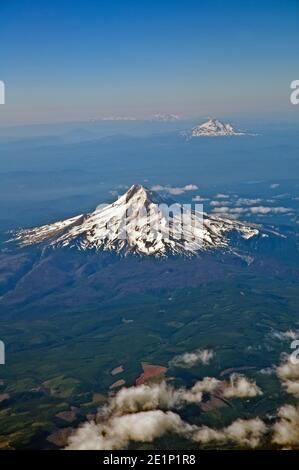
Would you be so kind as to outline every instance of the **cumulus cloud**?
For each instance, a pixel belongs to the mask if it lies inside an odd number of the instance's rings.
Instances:
[[[191,391],[196,392],[210,392],[208,393],[218,392],[218,394],[226,398],[248,398],[257,396],[262,394],[261,389],[257,386],[256,382],[247,378],[241,374],[234,373],[230,377],[228,382],[221,381],[215,378],[211,377],[206,377],[201,381],[196,382],[196,384],[192,387]]]
[[[250,207],[249,210],[252,214],[269,214],[267,213],[282,214],[292,212],[292,209],[284,207],[271,207],[261,206],[258,206],[254,207]]]
[[[215,195],[215,198],[218,199],[225,199],[229,198],[229,196],[225,194],[221,193],[219,193]]]
[[[191,199],[195,202],[202,202],[209,201],[209,198],[205,198],[200,196],[201,195],[198,195],[193,198]]]
[[[207,392],[205,393],[212,393],[218,390],[221,390],[223,382],[213,377],[205,377],[204,379],[195,383],[191,390],[191,393],[195,393],[195,394]]]
[[[74,434],[69,438],[68,450],[110,450],[123,449],[127,448],[130,441],[145,442],[151,442],[155,439],[169,432],[180,434],[187,436],[193,431],[193,427],[182,420],[178,414],[169,411],[165,412],[158,410],[129,414],[121,416],[113,417],[107,422],[99,423],[86,423]]]
[[[258,215],[277,214],[287,214],[293,212],[292,208],[280,207],[259,206],[247,207],[236,207],[232,208],[225,206],[221,206],[223,207],[215,207],[212,212],[221,213],[235,214],[236,215],[245,214],[249,215],[250,214]]]
[[[190,390],[185,392],[183,395],[185,401],[194,402],[198,400],[202,393],[217,393],[217,395],[227,398],[250,398],[262,395],[263,393],[254,380],[250,380],[242,374],[232,373],[228,381],[222,381],[213,377],[206,377],[201,380],[196,382]],[[198,398],[195,401],[194,397]]]
[[[160,410],[149,411],[131,414],[113,418],[107,422],[99,423],[92,422],[86,423],[77,430],[69,439],[67,450],[114,450],[127,448],[130,442],[151,442],[167,433],[175,433],[198,443],[207,443],[213,441],[230,442],[236,444],[240,444],[247,447],[255,447],[260,444],[262,438],[267,430],[266,425],[259,419],[243,420],[239,419],[235,421],[227,427],[220,430],[216,430],[205,426],[200,427],[183,421],[179,415],[170,411],[164,412]]]
[[[289,193],[282,193],[280,194],[271,196],[275,199],[283,199],[287,198],[291,196]]]
[[[123,388],[111,399],[109,403],[101,412],[101,416],[120,415],[157,409],[171,409],[175,407],[178,407],[187,402],[200,402],[202,398],[201,394],[197,393],[192,393],[188,390],[184,388],[175,388],[169,385],[164,382],[158,384],[148,385],[143,384],[137,387]]]
[[[236,205],[243,205],[250,206],[254,204],[260,204],[262,201],[262,199],[258,198],[254,199],[248,198],[240,198],[236,200]]]
[[[298,330],[294,330],[290,329],[284,332],[283,332],[275,330],[271,331],[271,336],[279,340],[295,340],[299,338],[299,332]]]
[[[289,446],[294,447],[299,446],[299,406],[285,405],[278,410],[278,420],[273,426],[273,434],[272,441],[277,444],[285,446]]]
[[[183,189],[186,191],[193,191],[198,189],[198,186],[197,186],[193,184],[187,184],[189,185],[185,185]]]
[[[263,436],[264,436],[267,431],[267,427],[264,422],[257,418],[249,420],[245,420],[239,419],[235,421],[227,427],[220,430],[216,430],[205,426],[201,427],[194,435],[192,439],[198,442],[205,443],[216,441],[221,441],[222,443],[229,442],[235,443],[254,448],[259,445]]]
[[[174,357],[172,361],[171,360],[170,365],[177,367],[184,367],[189,368],[199,363],[206,365],[209,363],[214,356],[214,352],[212,350],[204,349],[199,349],[192,352],[187,352],[183,354]]]
[[[276,371],[277,375],[281,381],[282,385],[286,392],[298,398],[299,398],[299,364],[294,362],[291,354],[283,359],[282,363],[278,367],[277,365]]]
[[[223,207],[218,207],[213,209],[212,212],[223,214],[224,212],[225,214],[230,212],[230,208],[226,206],[221,206]]]
[[[235,397],[243,398],[246,397],[254,397],[262,394],[261,390],[253,380],[250,380],[243,375],[234,373],[230,377],[229,385],[224,389],[223,394],[226,398]]]
[[[156,409],[169,409],[181,407],[187,403],[199,403],[202,399],[202,393],[207,392],[213,393],[216,389],[221,389],[224,396],[229,397],[253,397],[262,393],[254,381],[250,380],[243,375],[235,373],[231,375],[229,381],[221,381],[213,377],[206,377],[196,382],[191,389],[182,388],[175,388],[165,382],[157,384],[147,385],[143,384],[137,387],[123,388],[119,391],[101,411],[102,416],[120,415]]]
[[[151,189],[154,191],[161,191],[166,192],[173,195],[179,195],[184,193],[188,191],[194,191],[198,189],[198,188],[196,185],[192,184],[188,184],[182,187],[175,187],[158,185],[154,185]]]
[[[80,427],[70,436],[67,449],[78,450],[105,450],[126,449],[130,441],[141,442],[150,442],[166,433],[170,432],[182,435],[186,438],[199,442],[207,442],[207,433],[209,432],[210,440],[228,440],[241,443],[245,445],[254,446],[254,439],[258,439],[258,426],[254,427],[250,422],[238,420],[222,431],[215,431],[211,429],[190,424],[182,420],[180,416],[169,409],[183,404],[200,402],[204,391],[214,391],[221,385],[220,381],[214,378],[206,378],[196,383],[190,390],[183,388],[175,389],[163,383],[151,386],[143,385],[138,387],[124,388],[111,398],[110,403],[101,409],[95,421],[86,423]]]
[[[174,413],[171,409],[178,409],[191,403],[200,404],[204,392],[212,393],[216,391],[220,393],[224,390],[228,392],[230,397],[237,396],[254,396],[252,390],[254,382],[247,382],[247,393],[244,384],[239,382],[244,376],[233,377],[230,382],[224,382],[212,377],[207,377],[195,383],[191,389],[182,388],[175,388],[163,382],[159,384],[147,385],[141,385],[137,387],[123,388],[114,396],[110,398],[109,402],[99,411],[95,421],[86,423],[80,427],[70,436],[67,449],[105,450],[122,449],[126,448],[130,441],[150,442],[168,432],[176,433],[198,442],[205,442],[200,437],[204,429],[183,421],[178,414]],[[247,428],[244,421],[243,430],[241,425],[236,422],[224,430],[215,432],[221,432],[223,437],[217,440],[224,440],[226,433],[233,442],[241,442],[245,445],[251,445],[253,427],[249,424]]]
[[[263,394],[261,390],[257,385],[255,381],[249,379],[243,375],[237,373],[233,373],[230,377],[228,381],[222,381],[213,377],[206,377],[200,381],[196,382],[190,391],[197,392],[201,391],[204,392],[208,392],[212,393],[216,391],[223,396],[227,398],[248,398],[258,396]]]
[[[224,201],[213,200],[209,202],[210,206],[214,207],[218,207],[222,206],[223,202]],[[225,203],[229,204],[231,203],[227,202]]]
[[[84,423],[69,439],[68,449],[94,449],[98,450],[125,449],[130,441],[149,442],[167,432],[180,433],[186,435],[192,430],[192,426],[182,421],[179,415],[168,410],[172,408],[178,408],[189,403],[199,403],[202,398],[202,393],[181,388],[175,389],[164,382],[160,384],[142,385],[137,387],[123,388],[99,411],[95,422]]]
[[[254,448],[261,444],[266,437],[273,443],[286,448],[295,448],[299,446],[299,405],[295,406],[287,404],[278,409],[276,422],[272,425],[267,426],[261,419],[255,418],[247,420],[239,418],[227,426],[219,429],[191,424],[185,421],[172,410],[181,408],[191,403],[201,403],[204,392],[227,398],[237,397],[241,398],[258,396],[263,393],[254,381],[241,374],[233,373],[228,380],[220,380],[214,377],[206,377],[198,381],[189,389],[184,387],[176,388],[164,382],[150,385],[141,385],[137,387],[123,388],[110,398],[107,404],[100,409],[95,421],[86,423],[81,426],[70,436],[67,449],[90,450],[112,450],[127,448],[130,442],[151,442],[167,433],[174,433],[199,444],[213,443],[237,445]],[[280,365],[273,368],[287,392],[299,398],[299,364],[292,363],[292,356],[284,356]],[[294,339],[294,333],[291,329],[281,334]]]

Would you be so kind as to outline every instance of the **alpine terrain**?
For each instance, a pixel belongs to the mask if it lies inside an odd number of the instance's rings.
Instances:
[[[182,212],[180,204],[166,205],[156,194],[140,185],[133,185],[127,192],[110,205],[100,205],[94,212],[83,214],[61,221],[35,228],[17,231],[12,238],[22,246],[41,244],[52,248],[61,247],[69,247],[84,250],[94,249],[100,251],[113,251],[123,254],[134,253],[140,255],[159,257],[164,257],[170,254],[189,256],[195,255],[199,252],[214,249],[233,249],[233,245],[230,245],[229,236],[233,234],[242,239],[247,240],[253,237],[266,237],[270,234],[265,230],[261,231],[258,225],[244,223],[231,219],[211,215],[188,208]]]
[[[209,119],[209,120],[192,128],[189,132],[186,133],[189,138],[200,137],[206,137],[229,136],[241,136],[248,135],[246,132],[235,129],[232,125],[228,123],[224,123],[219,120],[215,119]]]

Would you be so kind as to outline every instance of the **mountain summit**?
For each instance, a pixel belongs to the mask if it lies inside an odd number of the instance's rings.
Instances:
[[[98,206],[94,212],[83,214],[61,221],[35,228],[20,230],[15,233],[13,238],[20,246],[39,245],[53,248],[64,247],[76,248],[80,250],[94,249],[100,251],[112,251],[123,254],[131,253],[161,257],[171,254],[190,256],[194,255],[201,251],[220,248],[231,250],[228,236],[231,232],[246,240],[259,235],[259,228],[253,224],[245,224],[235,220],[225,219],[203,213],[176,203],[169,206],[161,201],[158,194],[152,192],[140,185],[132,185],[128,191],[111,204]]]
[[[234,129],[232,125],[228,123],[224,123],[219,120],[215,119],[210,119],[203,123],[192,128],[191,132],[189,133],[189,137],[193,138],[194,137],[206,137],[227,136],[239,136],[246,135],[246,133],[242,131]]]

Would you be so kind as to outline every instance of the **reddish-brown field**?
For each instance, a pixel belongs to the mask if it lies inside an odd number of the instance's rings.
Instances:
[[[143,372],[136,380],[136,386],[146,383],[147,380],[158,377],[161,375],[166,373],[168,369],[166,367],[158,365],[148,364],[142,363]]]

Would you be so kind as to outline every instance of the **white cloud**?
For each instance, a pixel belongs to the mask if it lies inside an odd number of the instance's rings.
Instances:
[[[221,381],[213,377],[205,377],[205,378],[201,380],[196,382],[194,386],[192,387],[191,392],[196,393],[204,393],[204,392],[208,393],[212,393],[216,391],[216,390],[220,390],[222,383]]]
[[[87,423],[77,429],[69,439],[68,449],[93,449],[97,450],[122,449],[126,448],[130,441],[149,442],[167,432],[188,433],[193,427],[185,422],[176,414],[167,410],[174,408],[178,408],[187,403],[199,403],[202,398],[202,393],[180,388],[176,389],[164,383],[150,385],[142,385],[137,387],[123,388],[99,411],[95,422]]]
[[[195,202],[202,202],[209,201],[209,198],[204,198],[199,195],[198,195],[193,198],[191,199]]]
[[[272,442],[284,448],[297,448],[299,444],[299,405],[295,406],[287,404],[278,409],[276,422],[271,426],[267,426],[260,418],[254,418],[247,420],[239,418],[226,427],[218,429],[190,424],[182,419],[179,415],[171,410],[183,407],[191,403],[200,403],[204,392],[222,394],[225,398],[241,397],[239,398],[252,397],[263,394],[260,389],[253,380],[247,378],[241,374],[231,374],[229,381],[223,381],[213,377],[206,377],[196,382],[192,388],[176,388],[164,383],[127,388],[123,388],[114,396],[110,397],[108,403],[99,412],[94,422],[88,422],[81,426],[71,435],[67,449],[90,450],[105,450],[124,449],[128,447],[130,442],[151,442],[167,433],[173,433],[200,444],[204,444],[216,442],[220,444],[230,444],[253,448],[259,446],[266,438]],[[291,363],[291,356],[285,356],[280,365],[274,368],[286,391],[299,398],[299,366]],[[289,330],[283,333],[293,339],[293,331]]]
[[[216,441],[221,441],[222,443],[229,442],[235,443],[254,448],[259,445],[263,436],[264,436],[267,431],[267,426],[258,418],[255,419],[247,420],[238,419],[227,427],[220,430],[213,429],[206,426],[201,427],[195,434],[193,438],[196,442],[206,443]]]
[[[262,394],[261,390],[254,381],[248,379],[243,375],[234,373],[230,377],[230,382],[228,386],[224,389],[223,394],[226,398],[235,397],[243,398],[246,397],[254,397]]]
[[[250,206],[254,204],[258,204],[262,202],[262,199],[258,198],[254,199],[246,198],[240,198],[236,200],[236,205],[240,205],[241,206],[243,205]]]
[[[212,377],[207,377],[197,382],[191,389],[181,388],[175,388],[163,382],[159,384],[143,385],[137,387],[123,388],[114,396],[110,398],[109,402],[100,410],[94,422],[89,422],[80,427],[71,435],[67,449],[93,449],[97,450],[106,449],[123,449],[127,447],[130,441],[150,442],[168,432],[178,433],[190,439],[200,442],[199,434],[203,429],[184,421],[176,414],[169,410],[180,408],[191,403],[200,404],[204,392],[211,392],[225,390],[230,391],[229,396],[254,396],[252,390],[256,387],[254,383],[247,381],[244,376],[232,377],[229,383],[221,381]],[[229,427],[222,431],[229,436],[229,440],[253,446],[253,425],[235,422]],[[245,387],[243,381],[247,382]]]
[[[225,214],[230,212],[230,208],[226,206],[221,206],[223,207],[218,207],[212,210],[212,212]]]
[[[253,214],[258,215],[263,214],[261,215],[274,214],[287,214],[292,212],[294,211],[290,208],[282,207],[268,207],[264,206],[242,207],[236,207],[232,208],[225,206],[221,207],[214,208],[212,212],[217,213],[241,214],[248,214],[246,215]]]
[[[284,199],[290,197],[290,194],[288,193],[282,193],[280,194],[271,196],[275,199]]]
[[[105,416],[110,415],[120,415],[130,413],[134,413],[142,411],[147,411],[157,409],[170,409],[181,406],[185,401],[189,402],[192,398],[194,402],[200,402],[202,397],[198,394],[191,397],[190,393],[191,392],[184,388],[180,388],[176,389],[165,382],[152,385],[146,385],[144,384],[137,387],[123,388],[112,398],[107,406],[103,408],[102,412]]]
[[[223,202],[221,201],[213,200],[209,202],[210,206],[219,207],[217,206],[222,206]]]
[[[283,332],[275,330],[272,330],[270,334],[273,338],[283,341],[286,340],[295,340],[299,338],[299,332],[297,329],[296,331],[291,329],[287,330],[288,331]]]
[[[278,415],[279,419],[273,426],[273,434],[272,441],[277,444],[285,446],[298,447],[299,445],[299,407],[294,406],[290,405],[283,405],[278,411]]]
[[[192,184],[187,184],[189,185],[185,185],[183,189],[186,191],[193,191],[198,189],[198,187],[196,185]]]
[[[182,420],[179,415],[172,412],[164,412],[160,410],[153,410],[144,412],[136,413],[113,417],[108,421],[100,423],[87,423],[78,429],[76,433],[71,436],[67,448],[69,450],[108,450],[123,449],[127,448],[130,441],[141,442],[151,442],[156,438],[160,437],[166,433],[171,432],[187,435],[191,433],[192,427]]]
[[[155,185],[151,187],[151,190],[156,191],[163,191],[173,195],[179,195],[184,193],[188,191],[194,191],[198,189],[198,188],[196,185],[192,184],[188,184],[182,187],[173,187],[169,186]]]
[[[241,374],[234,373],[230,377],[228,382],[219,380],[215,378],[211,377],[206,377],[202,380],[195,383],[195,384],[190,391],[195,393],[202,392],[207,392],[212,393],[216,391],[224,397],[229,398],[248,398],[257,396],[262,394],[261,389],[257,386],[256,382],[247,378]]]
[[[214,355],[213,351],[205,349],[198,349],[198,350],[191,352],[187,352],[178,356],[174,357],[170,364],[177,367],[184,367],[188,368],[193,366],[196,364],[201,363],[205,365],[209,363],[213,357]]]
[[[298,398],[299,398],[299,364],[293,363],[291,354],[284,358],[282,362],[276,369],[277,376],[278,376],[282,383],[282,385],[286,391],[288,393]]]
[[[249,210],[252,214],[267,214],[269,213],[280,214],[292,212],[292,209],[284,207],[272,207],[258,206],[256,207],[250,207]]]
[[[174,433],[198,443],[207,443],[212,441],[229,442],[253,448],[260,444],[262,438],[267,430],[266,426],[259,418],[248,420],[238,419],[228,426],[220,430],[213,429],[206,426],[201,426],[191,425],[181,419],[179,415],[170,411],[153,410],[144,412],[129,414],[121,416],[113,417],[109,420],[98,423],[94,422],[89,422],[80,427],[69,439],[67,450],[114,450],[127,448],[130,442],[151,442],[155,439],[162,436],[167,433]]]

